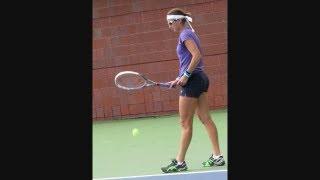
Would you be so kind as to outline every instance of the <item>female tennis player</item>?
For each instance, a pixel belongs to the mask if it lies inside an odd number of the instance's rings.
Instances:
[[[180,85],[182,88],[179,98],[179,110],[181,129],[181,133],[180,146],[176,158],[167,166],[160,169],[165,173],[183,171],[187,170],[187,165],[185,161],[185,158],[188,147],[192,138],[192,125],[195,112],[205,127],[212,144],[212,153],[208,160],[205,161],[201,164],[206,167],[215,166],[221,166],[225,164],[224,159],[220,151],[218,139],[217,129],[210,116],[208,104],[208,97],[207,93],[209,85],[209,80],[203,69],[203,61],[199,39],[191,25],[192,19],[190,14],[179,8],[174,8],[167,13],[167,20],[169,29],[179,34],[177,48],[177,52],[179,60],[179,74],[177,78],[171,82],[171,86]]]

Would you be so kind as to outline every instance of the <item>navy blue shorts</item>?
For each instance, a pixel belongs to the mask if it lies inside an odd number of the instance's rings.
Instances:
[[[207,92],[209,87],[209,80],[207,76],[204,72],[195,72],[197,73],[193,73],[189,78],[185,86],[182,86],[181,93],[180,91],[180,96],[193,97],[198,98],[203,92]]]

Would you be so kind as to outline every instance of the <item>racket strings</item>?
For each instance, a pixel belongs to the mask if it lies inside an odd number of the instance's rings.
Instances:
[[[141,76],[133,74],[122,74],[116,78],[116,84],[119,86],[130,89],[140,88],[144,86],[146,82]]]

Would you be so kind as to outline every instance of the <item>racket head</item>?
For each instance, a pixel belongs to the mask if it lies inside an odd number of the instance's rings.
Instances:
[[[114,81],[116,86],[119,88],[127,90],[131,90],[140,89],[147,85],[147,80],[144,76],[137,72],[131,71],[122,71],[116,75]]]

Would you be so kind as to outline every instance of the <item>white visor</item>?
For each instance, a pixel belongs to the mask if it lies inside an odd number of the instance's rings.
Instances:
[[[167,20],[174,20],[186,18],[188,21],[192,22],[192,18],[188,16],[180,15],[167,15]]]

